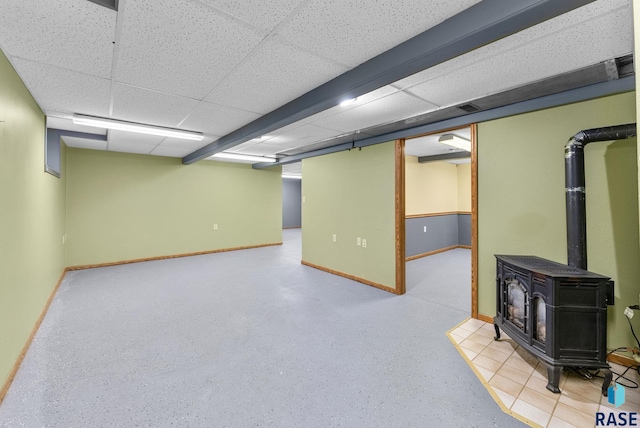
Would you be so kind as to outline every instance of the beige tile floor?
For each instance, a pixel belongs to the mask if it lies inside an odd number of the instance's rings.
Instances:
[[[640,389],[626,388],[626,402],[617,409],[601,394],[602,378],[586,379],[568,370],[563,371],[560,383],[561,393],[555,394],[546,389],[547,380],[545,367],[535,357],[519,346],[503,332],[500,341],[494,341],[495,331],[493,325],[476,319],[469,319],[450,331],[448,335],[496,401],[504,411],[532,426],[551,427],[595,427],[596,411],[605,413],[627,411],[640,412]],[[636,371],[630,369],[625,376],[640,384],[640,377]],[[625,368],[611,363],[612,370],[616,373],[622,373]]]

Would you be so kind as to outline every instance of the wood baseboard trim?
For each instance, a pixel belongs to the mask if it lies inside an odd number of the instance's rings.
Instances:
[[[62,282],[66,274],[67,270],[65,269],[60,276],[49,297],[45,304],[45,305],[30,334],[13,366],[0,391],[0,404],[2,403],[14,379],[35,336],[48,310],[50,305]]]
[[[464,248],[464,247],[457,245],[456,246],[452,246],[443,248],[420,254],[408,257],[406,259],[407,262],[410,261],[426,257],[444,252],[459,248]]]
[[[458,245],[457,248],[459,248],[471,250],[472,248],[472,246],[468,245]]]
[[[294,226],[290,227],[283,227],[283,230],[296,229],[301,229],[301,226]]]
[[[153,257],[120,261],[96,264],[80,265],[67,267],[65,271],[71,271],[113,266],[136,263],[151,261],[163,260],[177,258],[187,257],[210,254],[258,248],[282,245],[282,242],[278,242],[274,243],[271,243],[249,246],[236,247],[188,253]]]
[[[318,265],[302,260],[300,264],[313,268],[332,274],[365,284],[394,294],[398,294],[395,289],[363,278],[357,277],[353,275],[338,271]]]
[[[476,318],[487,323],[493,324],[494,320],[493,317],[481,314],[478,314]]]
[[[636,367],[640,366],[640,363],[639,363],[635,360],[633,358],[622,355],[616,353],[612,353],[607,357],[607,361],[627,367]]]
[[[472,212],[460,211],[452,211],[450,212],[440,212],[434,213],[414,214],[406,215],[405,218],[408,219],[418,218],[431,217],[439,216],[456,215],[470,215],[471,213]]]

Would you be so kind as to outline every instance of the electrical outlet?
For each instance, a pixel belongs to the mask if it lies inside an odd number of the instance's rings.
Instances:
[[[624,315],[628,317],[629,319],[633,318],[634,314],[634,312],[631,308],[627,307],[624,311]]]
[[[367,248],[367,240],[363,238],[361,242],[362,244],[362,248]]]
[[[337,242],[337,238],[336,234],[333,234],[332,239],[334,243]]]
[[[359,246],[363,245],[362,244],[362,242],[360,241],[362,241],[360,237],[357,237],[356,241],[356,245]]]
[[[424,231],[426,234],[427,230],[427,226],[424,226],[423,232]]]
[[[218,224],[214,224],[213,226],[213,230],[218,230]]]

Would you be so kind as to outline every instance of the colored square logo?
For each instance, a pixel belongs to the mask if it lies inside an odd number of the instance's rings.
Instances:
[[[616,383],[608,388],[607,398],[609,403],[613,404],[617,408],[622,405],[625,401],[625,388],[621,385]]]

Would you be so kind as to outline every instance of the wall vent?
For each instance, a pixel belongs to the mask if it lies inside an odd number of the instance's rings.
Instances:
[[[458,107],[468,113],[472,113],[482,110],[477,106],[473,104],[469,103],[467,104],[466,104],[458,106]]]

